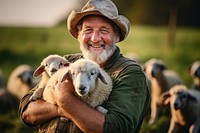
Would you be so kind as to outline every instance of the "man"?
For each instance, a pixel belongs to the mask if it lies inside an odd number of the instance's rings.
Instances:
[[[66,55],[65,57],[71,62],[81,58],[87,58],[96,62],[110,74],[113,80],[113,89],[108,100],[101,106],[105,107],[108,111],[106,115],[92,108],[83,102],[74,95],[74,89],[71,81],[66,81],[59,86],[59,89],[54,91],[54,95],[57,102],[57,106],[48,103],[42,100],[37,100],[33,102],[29,102],[28,100],[34,89],[22,98],[19,110],[19,114],[24,123],[30,126],[41,125],[39,132],[73,132],[102,133],[128,133],[139,132],[140,127],[146,112],[149,106],[149,93],[146,82],[146,79],[141,67],[131,60],[122,56],[119,49],[115,44],[122,41],[127,37],[130,28],[130,24],[127,18],[121,15],[118,15],[118,9],[112,1],[108,0],[89,0],[80,12],[72,11],[68,18],[68,29],[72,35],[74,37],[78,40],[82,54],[78,54]],[[60,116],[64,116],[70,119],[70,122],[63,123],[59,118]]]

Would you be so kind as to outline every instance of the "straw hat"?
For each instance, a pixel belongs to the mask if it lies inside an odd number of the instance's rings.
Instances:
[[[84,17],[88,15],[100,15],[105,17],[111,20],[112,21],[119,27],[120,31],[120,41],[124,40],[127,36],[129,32],[130,28],[130,23],[128,19],[125,16],[121,15],[118,14],[118,10],[115,4],[110,0],[89,0],[86,4],[82,9],[81,12],[77,12],[73,10],[69,15],[68,18],[67,23],[68,29],[72,35],[72,37],[73,35],[76,39],[78,35],[77,26],[78,22]]]

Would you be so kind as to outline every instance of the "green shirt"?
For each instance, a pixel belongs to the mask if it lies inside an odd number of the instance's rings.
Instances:
[[[104,68],[111,76],[113,81],[113,89],[108,99],[102,106],[106,108],[108,112],[105,116],[104,133],[135,133],[139,132],[140,127],[142,123],[144,117],[148,109],[150,100],[150,96],[146,81],[146,78],[140,66],[136,63],[131,60],[126,58],[121,55],[118,46],[116,50],[107,63]],[[81,132],[77,128],[72,122],[64,123],[57,119],[48,122],[42,125],[39,132],[45,132],[45,130],[51,130],[53,129],[44,129],[50,126],[55,130],[60,130],[60,132],[65,132],[74,133]],[[30,91],[23,99],[22,97],[21,103],[19,107],[19,113],[20,119],[23,112],[27,106],[29,102],[28,100],[33,91]],[[82,58],[82,54],[75,54],[71,55],[64,56],[71,62],[73,62],[78,59]],[[34,126],[29,123],[23,122],[29,126]]]

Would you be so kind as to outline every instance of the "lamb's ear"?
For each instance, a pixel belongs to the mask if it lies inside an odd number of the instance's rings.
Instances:
[[[70,64],[71,63],[67,62],[63,65],[65,66],[69,66]]]
[[[101,71],[99,71],[98,77],[104,84],[108,84],[105,79],[103,75],[102,76]]]
[[[33,76],[36,77],[40,76],[45,70],[45,66],[41,65],[34,71]]]
[[[169,104],[171,95],[170,94],[168,91],[163,93],[162,92],[161,98],[162,99],[160,99],[163,104],[165,105]]]
[[[69,69],[64,75],[63,73],[63,77],[62,75],[60,80],[61,84],[62,82],[68,79],[71,79],[71,74]]]

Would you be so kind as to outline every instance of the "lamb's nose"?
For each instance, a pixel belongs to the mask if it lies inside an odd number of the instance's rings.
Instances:
[[[86,87],[85,86],[81,86],[79,89],[81,94],[85,94],[86,92],[85,93]]]
[[[57,71],[58,70],[54,68],[50,71],[52,72],[53,72],[53,73]]]

